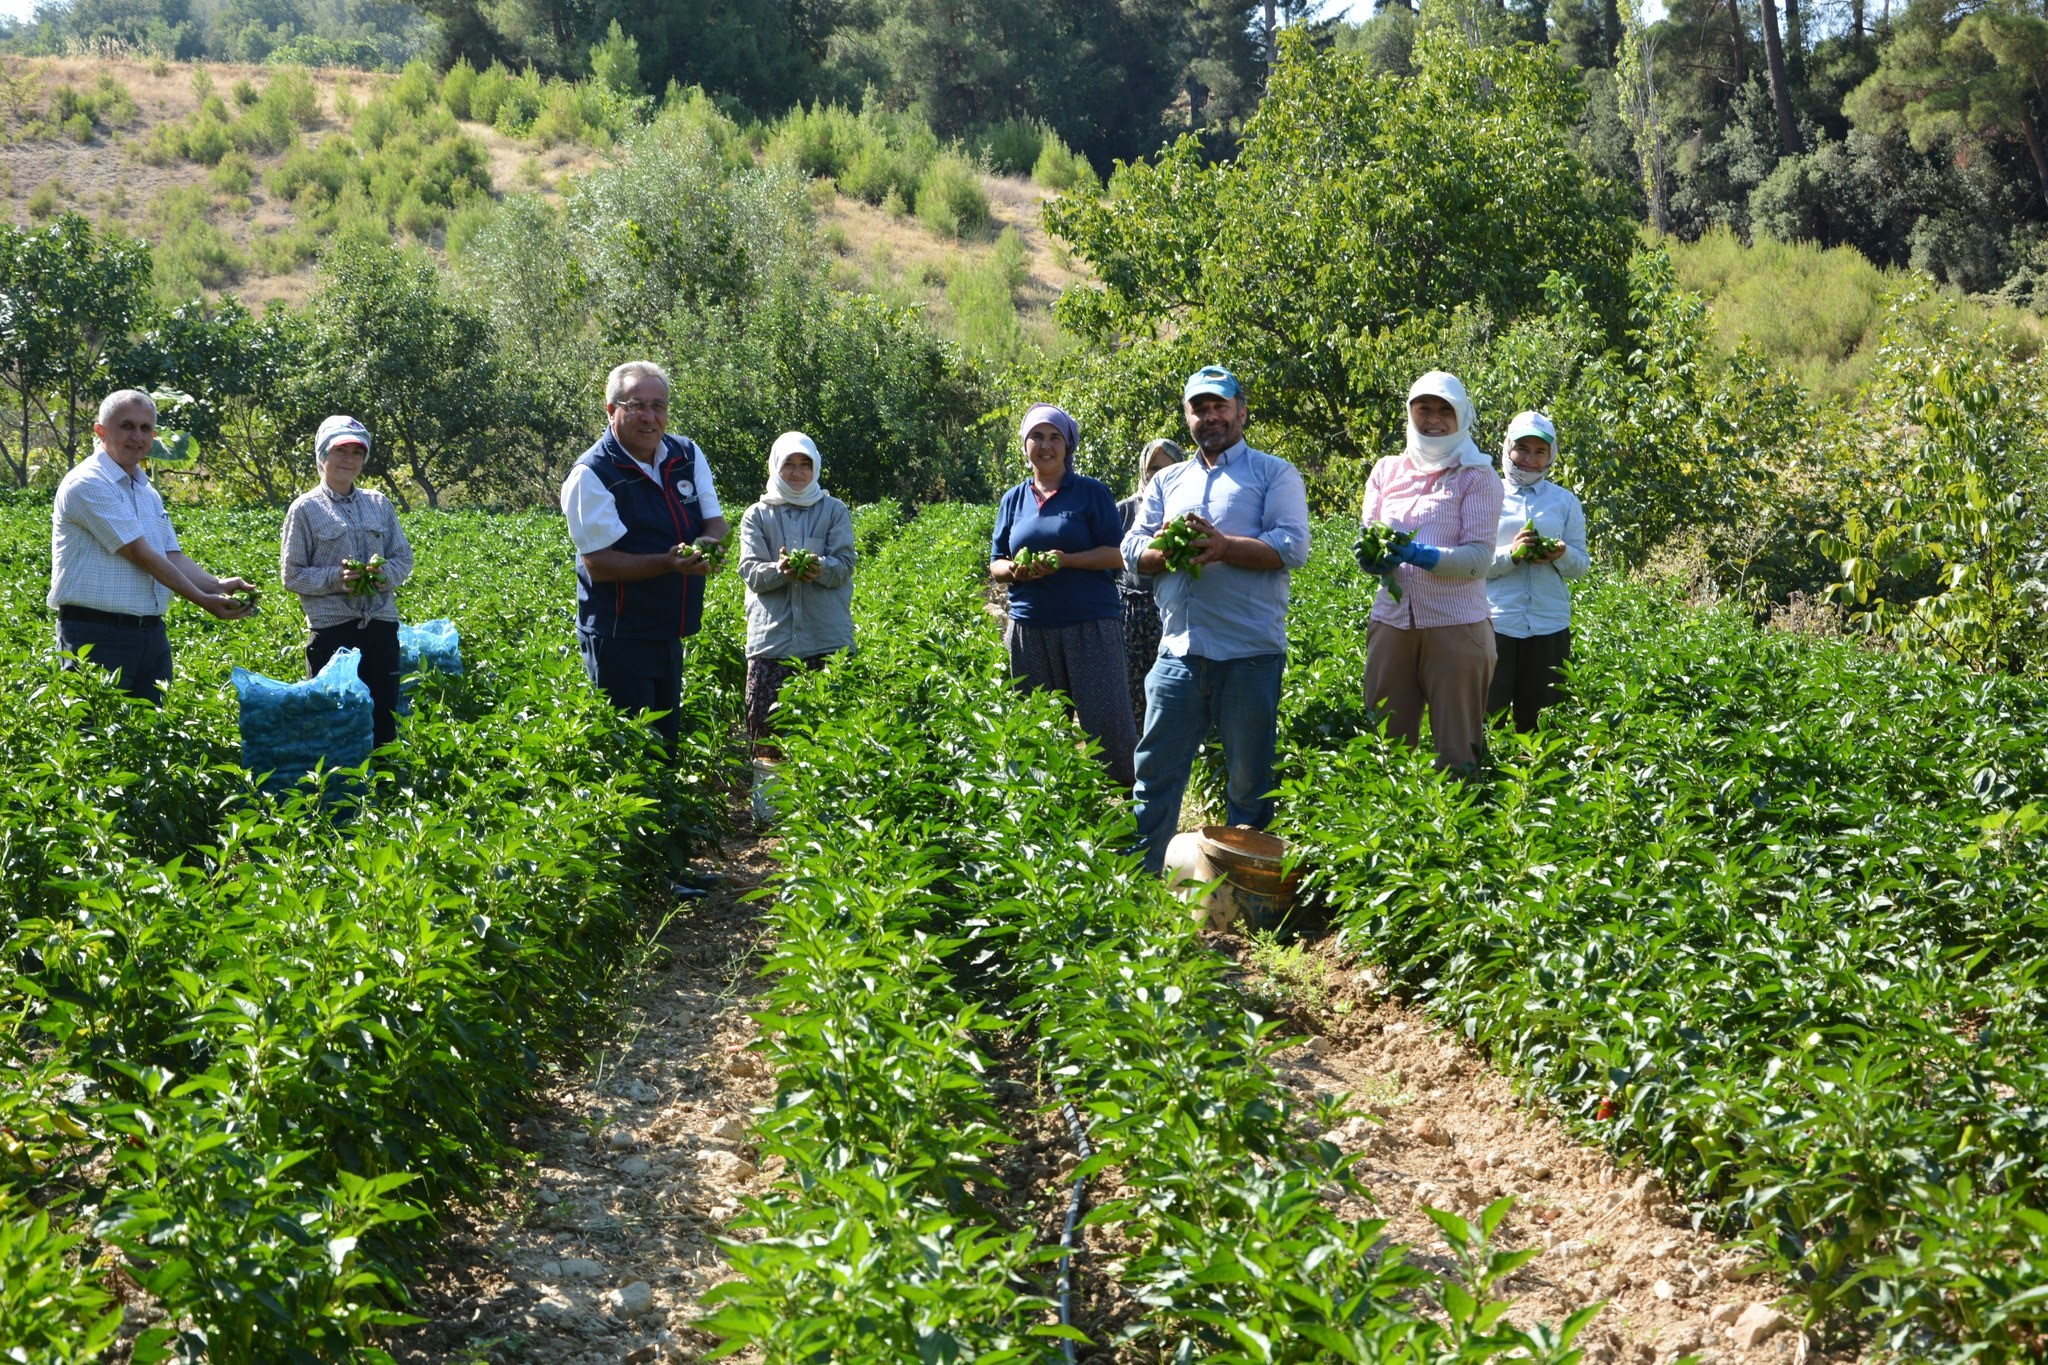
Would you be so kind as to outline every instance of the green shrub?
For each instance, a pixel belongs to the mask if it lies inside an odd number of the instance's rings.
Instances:
[[[389,88],[388,93],[392,100],[407,112],[414,115],[422,114],[430,104],[440,103],[440,82],[436,79],[432,65],[425,58],[416,58],[405,66],[397,80]]]
[[[209,190],[195,184],[166,190],[148,205],[142,220],[153,237],[154,288],[159,296],[169,302],[182,302],[208,290],[219,290],[239,280],[248,261],[212,221],[213,209]]]
[[[64,122],[63,127],[67,136],[82,144],[91,142],[95,134],[95,128],[91,119],[81,111]]]
[[[259,97],[256,87],[248,79],[237,79],[231,87],[231,98],[235,104],[245,106],[254,105]]]
[[[223,193],[233,195],[246,195],[253,185],[255,177],[254,167],[249,157],[241,151],[232,151],[223,156],[211,173],[210,182],[215,189]]]
[[[461,57],[447,72],[441,81],[440,96],[442,104],[458,119],[471,119],[471,95],[479,75],[466,57]]]
[[[47,220],[55,213],[58,205],[60,192],[58,182],[51,180],[40,185],[29,196],[26,207],[31,219],[39,222]]]
[[[258,271],[269,275],[289,274],[316,257],[319,245],[319,237],[309,229],[295,227],[284,231],[267,232],[257,235],[251,245],[251,253]]]
[[[185,159],[204,165],[214,165],[236,144],[230,126],[219,118],[210,107],[202,107],[183,134],[181,152]]]
[[[545,97],[542,82],[538,74],[530,68],[507,82],[497,107],[493,125],[506,136],[519,137],[526,135],[545,107]]]
[[[1004,257],[994,252],[956,267],[946,287],[946,297],[954,318],[954,338],[968,353],[1004,365],[1021,358],[1026,345],[1023,330],[1015,307],[1011,273]]]
[[[315,126],[321,118],[321,102],[318,90],[309,72],[302,67],[288,66],[280,69],[263,92],[263,102],[278,105],[295,126],[303,129]]]
[[[545,147],[581,141],[589,130],[576,88],[569,83],[555,79],[546,86],[545,106],[529,130],[529,135]]]
[[[1084,155],[1067,147],[1057,134],[1047,131],[1042,151],[1031,167],[1031,175],[1038,184],[1059,192],[1098,192],[1102,185],[1092,166]]]
[[[947,152],[937,158],[923,178],[915,199],[917,216],[928,229],[940,235],[957,238],[986,231],[991,221],[990,207],[976,168],[957,152]]]
[[[1040,120],[1012,118],[990,127],[978,143],[990,169],[999,174],[1021,176],[1032,174],[1047,146],[1058,140]]]
[[[475,195],[448,215],[446,226],[445,249],[451,260],[462,255],[476,237],[495,217],[499,211],[497,202],[488,195]]]
[[[477,122],[495,126],[498,110],[514,78],[502,64],[494,61],[487,69],[477,74],[469,84],[469,110],[467,117]]]

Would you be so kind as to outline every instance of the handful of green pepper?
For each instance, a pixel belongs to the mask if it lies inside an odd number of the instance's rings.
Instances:
[[[1396,604],[1402,600],[1403,592],[1393,571],[1392,559],[1397,550],[1413,541],[1412,533],[1399,530],[1383,523],[1374,522],[1361,525],[1359,538],[1355,548],[1355,555],[1361,568],[1376,575],[1381,585]]]
[[[1510,552],[1511,562],[1521,564],[1544,561],[1563,549],[1563,542],[1559,539],[1543,536],[1539,532],[1534,545],[1516,545]],[[1534,521],[1526,521],[1524,531],[1534,531]]]
[[[367,561],[344,559],[342,567],[356,571],[357,577],[347,584],[347,594],[352,597],[365,597],[374,596],[386,589],[382,571],[386,562],[382,554],[374,555]]]
[[[806,549],[800,548],[786,551],[787,572],[788,576],[799,579],[807,577],[820,564],[817,556]]]
[[[679,556],[688,555],[694,556],[708,565],[709,571],[715,573],[724,566],[729,551],[727,542],[707,536],[699,538],[690,545],[676,547],[675,553]]]
[[[261,600],[261,593],[259,589],[252,587],[244,589],[235,590],[227,595],[242,605],[252,613],[259,608]]]
[[[1025,547],[1013,556],[1013,564],[1020,568],[1031,568],[1043,566],[1049,569],[1057,569],[1062,566],[1059,554],[1054,551],[1041,551]]]
[[[1167,572],[1186,569],[1198,580],[1201,575],[1201,565],[1193,561],[1199,552],[1194,543],[1204,537],[1191,521],[1185,518],[1167,523],[1150,543],[1149,548],[1159,550],[1166,560],[1165,568]]]

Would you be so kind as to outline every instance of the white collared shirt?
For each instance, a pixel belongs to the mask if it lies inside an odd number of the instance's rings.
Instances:
[[[569,535],[578,553],[586,554],[609,548],[627,535],[627,528],[619,512],[613,495],[593,468],[578,464],[573,467],[562,488],[560,502],[568,524]],[[707,458],[700,447],[696,450],[695,471],[692,480],[700,511],[705,521],[722,516]],[[658,468],[636,461],[651,480],[659,481]]]
[[[119,554],[121,547],[140,540],[164,555],[180,549],[162,499],[142,470],[129,475],[103,450],[98,450],[67,473],[56,492],[53,508],[51,587],[46,602],[52,609],[67,605],[137,616],[162,616],[169,606],[170,590]]]

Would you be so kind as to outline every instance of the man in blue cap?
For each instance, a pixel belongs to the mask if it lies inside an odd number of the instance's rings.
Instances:
[[[1184,416],[1197,456],[1161,471],[1148,485],[1131,531],[1120,544],[1128,568],[1153,577],[1163,627],[1159,655],[1145,681],[1146,715],[1136,755],[1135,807],[1146,868],[1159,871],[1178,823],[1182,798],[1195,755],[1212,728],[1220,735],[1227,767],[1227,818],[1231,824],[1263,828],[1269,823],[1291,570],[1307,563],[1310,539],[1305,483],[1293,464],[1245,444],[1247,405],[1238,378],[1220,366],[1206,366],[1189,377],[1184,387]],[[1195,531],[1193,567],[1177,572],[1151,543],[1164,527],[1182,519]]]

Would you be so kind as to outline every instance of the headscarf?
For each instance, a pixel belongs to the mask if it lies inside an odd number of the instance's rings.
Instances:
[[[1548,477],[1548,468],[1539,472],[1524,471],[1513,465],[1511,457],[1516,440],[1525,436],[1536,436],[1546,441],[1551,451],[1553,468],[1557,454],[1557,439],[1554,425],[1548,417],[1539,412],[1529,410],[1517,414],[1507,427],[1502,449],[1501,469],[1504,480],[1512,487],[1523,488],[1533,487]]]
[[[1406,455],[1424,470],[1437,471],[1460,465],[1490,466],[1490,462],[1472,441],[1469,434],[1474,418],[1474,408],[1463,385],[1455,376],[1443,371],[1430,371],[1416,380],[1409,391],[1408,404],[1423,396],[1435,396],[1449,402],[1457,415],[1458,425],[1453,434],[1437,437],[1425,436],[1418,432],[1410,415],[1407,425]]]
[[[363,445],[366,455],[372,447],[370,435],[364,425],[352,416],[336,415],[324,419],[316,431],[315,444],[316,465],[324,467],[332,448],[338,444],[354,442]]]
[[[1147,481],[1146,472],[1151,463],[1153,455],[1160,450],[1166,450],[1176,463],[1186,458],[1184,450],[1174,441],[1164,438],[1156,438],[1147,443],[1142,450],[1138,463],[1138,489],[1142,490]]]
[[[1030,431],[1039,424],[1049,423],[1061,433],[1064,439],[1068,471],[1074,470],[1074,456],[1078,441],[1078,425],[1068,413],[1056,405],[1041,403],[1030,406],[1022,419],[1018,429],[1020,449]]]
[[[816,445],[808,435],[792,431],[781,434],[773,444],[768,463],[769,477],[763,497],[764,503],[803,507],[812,506],[825,495],[822,483],[822,460]],[[792,454],[806,454],[813,463],[813,480],[800,491],[790,488],[782,478],[783,465]]]

